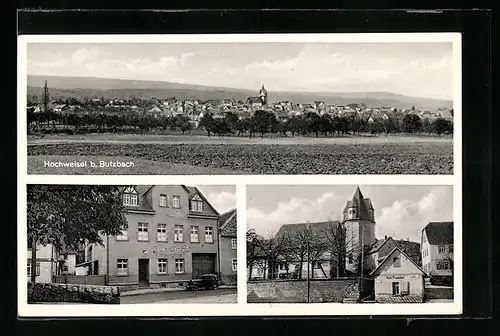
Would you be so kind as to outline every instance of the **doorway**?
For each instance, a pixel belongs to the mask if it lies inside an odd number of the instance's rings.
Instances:
[[[141,284],[145,284],[149,283],[149,259],[138,259],[138,269],[139,283]]]

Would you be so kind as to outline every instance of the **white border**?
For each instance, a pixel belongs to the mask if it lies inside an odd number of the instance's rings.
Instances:
[[[338,316],[353,315],[442,315],[462,313],[462,173],[461,115],[462,82],[461,65],[461,33],[403,33],[357,34],[266,34],[182,35],[23,35],[18,37],[18,205],[18,314],[22,317],[77,317],[134,316],[250,316],[260,315],[277,316],[289,315],[293,316],[308,315]],[[393,43],[442,42],[453,42],[453,56],[454,64],[453,77],[454,139],[454,175],[437,176],[433,175],[305,175],[283,176],[236,175],[218,176],[203,175],[193,176],[142,176],[130,175],[116,176],[44,175],[27,175],[26,99],[27,83],[27,65],[26,52],[28,43],[222,43],[242,42],[248,43],[281,42]],[[27,256],[26,243],[26,184],[38,183],[61,184],[178,184],[179,180],[189,185],[232,184],[237,185],[238,229],[238,304],[145,304],[123,305],[71,305],[27,304],[25,264]],[[246,304],[246,262],[242,261],[246,259],[246,207],[245,184],[366,184],[433,185],[453,185],[454,223],[455,259],[455,298],[453,303],[407,304],[343,304],[333,303],[311,304]]]

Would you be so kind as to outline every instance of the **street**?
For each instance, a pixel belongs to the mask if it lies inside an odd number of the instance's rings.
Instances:
[[[233,303],[237,302],[237,288],[222,288],[224,289],[211,290],[189,291],[169,291],[154,293],[148,293],[121,297],[121,304],[133,304],[156,303]]]

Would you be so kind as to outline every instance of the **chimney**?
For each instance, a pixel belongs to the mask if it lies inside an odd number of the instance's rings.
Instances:
[[[387,235],[385,235],[384,238],[384,240],[387,240]]]

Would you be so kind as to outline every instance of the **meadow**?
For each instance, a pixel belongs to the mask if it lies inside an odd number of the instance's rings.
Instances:
[[[186,136],[111,134],[97,134],[95,135],[75,136],[53,135],[40,138],[28,137],[28,174],[35,174],[162,174],[166,175],[245,174],[424,174],[428,175],[441,174],[453,174],[453,142],[451,137],[385,136],[372,137],[302,138],[268,138],[226,137]],[[70,167],[59,168],[43,167],[46,160],[67,162],[75,160],[102,161],[130,161],[134,163],[132,168],[102,167],[70,168]]]

